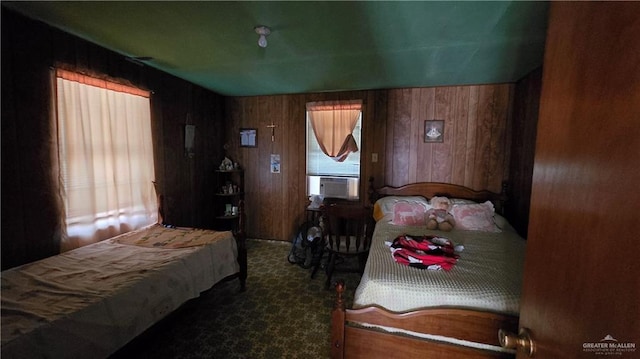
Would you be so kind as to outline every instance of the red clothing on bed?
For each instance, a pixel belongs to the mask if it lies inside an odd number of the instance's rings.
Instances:
[[[396,262],[413,267],[424,269],[438,270],[443,269],[448,271],[454,266],[457,261],[458,256],[455,252],[453,245],[448,239],[435,236],[429,236],[413,237],[406,235],[402,235],[394,239],[390,246],[393,258]]]

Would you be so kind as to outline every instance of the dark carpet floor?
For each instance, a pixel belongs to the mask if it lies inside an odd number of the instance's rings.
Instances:
[[[314,279],[310,279],[311,270],[290,264],[287,259],[291,244],[287,242],[257,240],[247,240],[248,260],[247,290],[240,293],[238,279],[220,283],[197,298],[186,304],[113,355],[113,359],[134,358],[328,358],[330,346],[330,315],[335,296],[335,290],[324,290],[326,275],[320,270]],[[346,303],[350,306],[354,292],[360,278],[358,274],[346,273],[335,273],[334,278],[344,279],[347,286]]]

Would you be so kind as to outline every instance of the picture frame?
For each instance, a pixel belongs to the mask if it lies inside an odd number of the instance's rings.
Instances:
[[[281,172],[281,168],[280,155],[278,154],[271,154],[270,157],[270,172],[273,173],[279,173]]]
[[[257,147],[257,129],[255,128],[240,128],[240,147]]]
[[[444,142],[444,120],[425,120],[424,133],[424,143],[440,143]]]

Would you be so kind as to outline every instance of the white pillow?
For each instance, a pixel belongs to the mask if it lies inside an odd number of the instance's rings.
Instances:
[[[416,226],[426,225],[426,213],[429,207],[424,203],[413,201],[399,201],[394,204],[393,217],[391,223],[395,225]]]
[[[411,203],[419,203],[424,205],[427,210],[431,208],[427,199],[421,196],[387,196],[379,199],[375,202],[374,207],[374,219],[377,221],[385,217],[389,216],[393,217],[395,204],[401,201]]]
[[[501,216],[501,215],[496,213],[495,215],[494,213],[494,221],[497,227],[502,230],[505,231],[514,231],[515,233],[515,230],[505,217]]]
[[[456,223],[455,226],[457,229],[482,231],[489,232],[499,232],[501,231],[496,224],[494,218],[494,206],[489,200],[483,203],[467,204],[458,204],[454,205],[451,211]]]

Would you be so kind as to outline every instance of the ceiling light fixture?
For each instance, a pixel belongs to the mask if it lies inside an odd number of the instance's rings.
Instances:
[[[254,27],[255,32],[259,35],[258,45],[263,48],[267,48],[267,41],[266,36],[270,35],[271,31],[269,27],[261,25],[257,25],[259,26]]]

